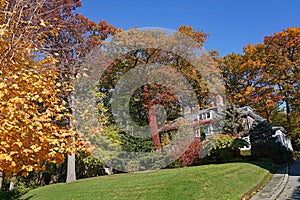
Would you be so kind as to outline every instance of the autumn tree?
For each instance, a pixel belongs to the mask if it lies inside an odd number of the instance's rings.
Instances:
[[[250,44],[244,47],[244,54],[233,54],[227,55],[219,61],[226,85],[227,90],[227,94],[232,102],[237,105],[242,106],[248,105],[254,108],[257,112],[271,123],[275,119],[278,114],[286,118],[285,128],[288,130],[290,135],[293,135],[294,141],[298,141],[299,132],[295,128],[299,126],[299,118],[297,114],[299,110],[299,53],[300,29],[297,27],[292,27],[280,32],[275,32],[273,35],[265,37],[263,43],[255,45]],[[286,114],[281,114],[277,112],[280,107],[284,107]]]
[[[116,30],[114,27],[108,24],[104,21],[101,21],[97,24],[80,15],[74,14],[65,19],[65,25],[61,27],[57,35],[49,37],[47,41],[49,45],[49,49],[48,50],[52,55],[56,56],[59,62],[57,63],[56,67],[59,74],[59,81],[62,86],[59,96],[66,101],[67,101],[70,108],[74,109],[75,105],[74,99],[74,95],[73,91],[65,90],[69,84],[74,85],[74,81],[77,73],[81,65],[85,58],[92,50],[92,49],[100,46],[102,41],[110,35],[114,33]],[[75,151],[72,154],[68,156],[68,169],[67,182],[71,182],[76,180],[75,167]],[[67,122],[71,124],[71,121]]]
[[[1,55],[0,60],[0,89],[1,105],[0,107],[1,117],[0,140],[1,144],[0,153],[0,170],[5,172],[5,177],[12,177],[20,174],[25,176],[31,171],[39,171],[45,168],[46,162],[61,163],[64,159],[64,155],[75,151],[75,146],[79,149],[82,145],[78,135],[76,143],[70,139],[76,136],[73,128],[69,126],[61,126],[65,117],[69,118],[71,117],[67,106],[67,102],[58,97],[60,84],[57,81],[59,74],[54,67],[57,62],[50,54],[44,51],[45,43],[45,33],[50,33],[57,34],[58,28],[47,21],[48,17],[47,13],[53,11],[45,9],[45,5],[36,1],[8,1],[10,2],[1,1],[1,10],[0,19],[2,23],[0,30]],[[56,1],[48,1],[46,5],[53,5]]]
[[[136,35],[136,43],[132,44],[126,44],[126,38],[113,38],[108,47],[112,54],[124,51],[123,55],[114,60],[112,65],[106,70],[99,83],[99,91],[106,94],[106,104],[110,109],[110,102],[112,92],[116,92],[115,86],[120,78],[131,70],[140,66],[146,66],[148,65],[157,66],[156,77],[167,77],[173,75],[167,70],[160,70],[160,65],[168,66],[183,74],[197,95],[198,102],[202,108],[210,104],[207,98],[207,88],[201,76],[202,71],[198,71],[190,62],[179,54],[192,56],[195,49],[201,49],[207,35],[200,31],[195,31],[192,27],[186,26],[181,26],[175,34],[168,37],[164,31],[158,31],[130,30],[130,34]],[[176,118],[176,114],[174,112],[180,104],[184,103],[172,91],[172,87],[174,87],[174,83],[163,82],[160,84],[154,83],[155,81],[150,78],[146,84],[136,90],[130,102],[131,113],[138,117],[132,117],[138,119],[141,125],[149,124],[152,136],[153,143],[155,147],[156,151],[161,151],[161,146],[156,117],[157,105],[161,105],[169,114],[173,112],[173,117]],[[159,47],[165,46],[167,48],[174,44],[179,34],[184,34],[192,38],[195,42],[190,46],[182,44],[181,49],[176,49],[172,52]],[[142,77],[150,71],[144,70],[140,70],[135,72],[137,77]],[[136,46],[136,48],[129,52],[127,45]],[[154,48],[140,48],[150,43]],[[124,49],[120,49],[120,43],[124,42]],[[197,64],[204,65],[202,62]],[[173,77],[176,79],[175,72]],[[186,93],[182,90],[182,94]],[[157,38],[160,39],[158,43]]]
[[[244,79],[245,75],[242,71],[240,66],[244,63],[244,59],[243,55],[239,54],[232,53],[218,59],[219,65],[219,67],[222,73],[226,89],[226,94],[228,98],[228,100],[232,103],[237,103],[241,102],[244,103],[245,99],[243,99],[243,97],[242,93],[246,93],[246,95],[250,93],[251,87],[249,90],[249,85],[245,85],[240,82]]]
[[[266,74],[269,74],[271,76],[272,82],[278,89],[278,95],[280,95],[285,103],[287,121],[290,126],[292,123],[291,112],[299,108],[297,104],[298,100],[297,96],[299,92],[299,78],[300,72],[299,63],[300,55],[299,51],[300,47],[300,28],[296,27],[292,27],[282,31],[274,33],[274,35],[265,37],[264,42],[266,53],[264,58],[266,61]],[[293,127],[287,127],[290,129]]]
[[[99,111],[98,115],[105,115],[112,116],[106,125],[108,126],[114,124],[120,125],[125,132],[138,137],[143,137],[150,132],[155,151],[160,153],[162,149],[159,129],[163,124],[158,123],[157,116],[167,120],[176,119],[184,106],[195,106],[196,109],[203,108],[213,105],[209,93],[214,92],[209,90],[217,77],[215,69],[211,69],[215,64],[213,60],[209,58],[209,53],[203,52],[202,45],[207,35],[201,32],[197,32],[190,27],[182,27],[181,31],[176,31],[171,34],[163,30],[143,30],[133,29],[121,34],[117,34],[105,42],[103,46],[97,51],[93,50],[87,61],[86,69],[82,74],[81,79],[87,79],[86,82],[98,82],[97,92],[101,96],[96,99],[97,103],[103,104],[106,108],[105,112]],[[90,95],[82,95],[86,100],[87,104],[90,104],[90,99],[95,98],[91,92]],[[159,110],[162,110],[162,115],[157,115]],[[193,98],[193,102],[189,102],[188,98]],[[89,123],[90,117],[84,123]],[[187,37],[186,33],[190,35],[194,37]],[[181,40],[183,36],[186,40]],[[202,34],[202,40],[199,39]],[[86,81],[80,81],[81,84]],[[127,125],[131,122],[131,126]],[[142,125],[146,125],[145,129]],[[89,90],[87,87],[85,91]],[[131,74],[130,78],[127,77]]]
[[[297,122],[299,118],[295,113],[297,113],[299,109],[298,96],[299,98],[299,53],[300,29],[297,27],[292,27],[280,32],[277,32],[270,36],[265,37],[263,44],[259,44],[254,46],[249,45],[246,55],[250,55],[250,62],[260,63],[262,71],[258,77],[257,76],[258,81],[264,83],[264,88],[272,88],[273,91],[269,97],[273,97],[272,98],[267,105],[275,105],[274,100],[278,105],[282,104],[285,109],[286,115],[286,124],[285,128],[289,131],[290,135],[292,131],[295,139],[297,134],[292,130],[299,125]],[[275,106],[273,110],[277,110]]]
[[[75,9],[81,6],[80,0],[41,1],[31,0],[29,1],[17,1],[1,2],[1,11],[0,18],[2,23],[0,28],[1,44],[0,71],[1,79],[1,123],[4,123],[1,130],[1,142],[5,153],[1,154],[1,159],[8,159],[7,163],[1,161],[1,170],[5,170],[7,177],[23,172],[25,176],[29,171],[43,169],[47,160],[59,163],[64,158],[64,154],[70,154],[71,158],[75,158],[75,148],[81,146],[80,140],[71,123],[72,119],[71,112],[72,101],[73,81],[77,71],[86,54],[90,52],[92,48],[100,45],[102,41],[117,29],[103,21],[97,24],[80,15],[76,14]],[[69,164],[73,165],[72,180],[75,180],[75,160]],[[20,151],[29,152],[22,155],[16,151],[17,145]],[[8,151],[9,146],[14,149]],[[23,135],[18,138],[18,134]],[[20,163],[24,159],[24,164]],[[13,138],[10,142],[9,137]]]
[[[43,23],[47,28],[48,26],[55,28],[54,30],[44,31],[41,37],[41,41],[43,41],[43,46],[38,50],[44,51],[52,55],[57,61],[55,65],[56,69],[55,70],[58,74],[57,81],[60,85],[59,90],[61,91],[57,94],[60,99],[66,102],[70,113],[71,113],[71,109],[74,109],[74,92],[73,90],[75,77],[82,63],[85,59],[86,55],[90,53],[92,49],[100,46],[103,40],[116,31],[114,27],[108,24],[104,21],[100,21],[98,24],[75,12],[81,5],[79,0],[66,1],[62,0],[60,1],[53,1],[43,2],[41,5],[42,13],[47,13],[42,16]],[[75,167],[75,152],[73,152],[68,158],[67,183],[76,180]],[[69,118],[64,118],[63,123],[59,124],[62,126],[74,126]]]
[[[233,104],[237,105],[241,107],[246,106],[250,106],[256,110],[260,115],[264,117],[269,121],[272,113],[277,107],[279,102],[280,98],[276,93],[275,87],[265,75],[265,62],[260,60],[262,55],[264,54],[263,45],[251,46],[253,45],[249,45],[244,48],[244,54],[234,54],[234,53],[224,56],[220,61],[220,68],[222,71],[223,76],[226,87],[226,93],[229,101]]]

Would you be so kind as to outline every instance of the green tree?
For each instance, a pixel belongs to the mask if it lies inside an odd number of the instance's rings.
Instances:
[[[266,121],[259,121],[261,122],[256,122],[250,130],[249,133],[250,137],[251,149],[251,154],[254,158],[258,158],[258,159],[262,158],[266,158],[273,159],[275,155],[274,154],[274,150],[277,145],[275,142],[275,138],[272,136],[276,133],[275,132],[272,128],[272,126]]]
[[[255,123],[249,132],[251,145],[254,145],[260,143],[266,143],[275,141],[275,139],[273,136],[275,133],[275,131],[273,130],[271,125],[266,121],[262,121],[258,122],[255,122]]]
[[[244,131],[244,127],[242,123],[243,122],[242,120],[241,113],[235,108],[233,104],[228,104],[225,109],[225,116],[223,121],[222,119],[222,123],[223,133],[229,135],[233,136],[237,136]]]

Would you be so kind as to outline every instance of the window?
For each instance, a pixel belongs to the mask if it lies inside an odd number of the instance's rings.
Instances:
[[[210,126],[204,126],[203,129],[204,127],[204,131],[206,135],[210,135],[211,134],[210,130]]]
[[[200,116],[200,119],[209,119],[211,116],[210,112],[206,112],[208,113],[204,113],[198,116]]]
[[[194,128],[194,131],[195,137],[200,137],[201,136],[200,131],[201,130],[197,127],[198,128]]]
[[[208,119],[210,118],[210,112],[206,113],[207,120]]]

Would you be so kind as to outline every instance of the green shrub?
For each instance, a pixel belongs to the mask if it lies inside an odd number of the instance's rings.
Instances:
[[[11,200],[19,199],[19,197],[23,195],[29,191],[31,189],[27,187],[26,186],[24,182],[17,182],[13,191],[11,191],[0,189],[0,199]]]
[[[222,134],[217,134],[219,135],[214,135],[203,143],[203,148],[200,155],[204,156],[202,157],[204,158],[199,159],[199,164],[214,163],[219,163],[230,162],[234,161],[241,160],[239,148],[248,145],[248,143],[244,140],[237,138],[233,136]]]
[[[300,158],[300,151],[294,151],[293,153],[293,157],[295,160],[299,160]]]
[[[264,158],[268,158],[272,160],[274,162],[280,164],[290,162],[292,159],[292,153],[279,143],[275,142],[276,138],[272,136],[276,133],[275,132],[272,128],[272,127],[269,123],[265,121],[260,121],[262,122],[258,122],[251,128],[249,132],[251,145],[251,155],[254,160],[262,159]]]
[[[140,165],[139,161],[129,161],[126,165],[125,167],[127,172],[135,172],[139,171],[140,167]]]

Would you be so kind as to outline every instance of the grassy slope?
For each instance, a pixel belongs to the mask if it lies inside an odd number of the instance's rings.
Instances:
[[[21,198],[24,199],[30,197],[30,200],[41,199],[61,199],[65,200],[78,199],[103,199],[107,200],[116,199],[156,199],[154,200],[163,199],[163,200],[170,199],[174,200],[177,199],[240,199],[241,196],[250,190],[261,181],[269,173],[267,170],[251,164],[245,163],[228,163],[230,164],[210,165],[173,169],[169,169],[146,173],[124,174],[85,179],[68,184],[61,183],[42,187],[32,190]]]

